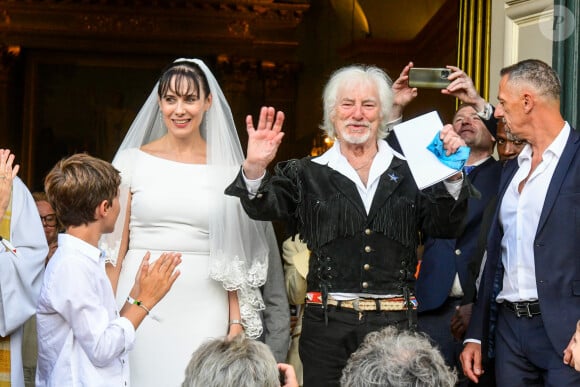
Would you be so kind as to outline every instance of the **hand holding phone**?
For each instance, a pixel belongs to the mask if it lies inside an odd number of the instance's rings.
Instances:
[[[447,87],[450,83],[447,77],[451,74],[451,70],[446,68],[420,68],[412,67],[409,71],[409,76],[408,83],[410,87],[417,88],[431,88],[442,89]]]

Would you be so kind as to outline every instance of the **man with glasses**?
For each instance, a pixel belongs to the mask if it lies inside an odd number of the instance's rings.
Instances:
[[[36,203],[43,226],[49,248],[49,252],[46,258],[46,264],[48,261],[56,250],[58,243],[58,221],[54,210],[50,204],[44,192],[34,192],[32,195]]]
[[[32,316],[24,325],[23,341],[22,346],[22,356],[25,387],[34,387],[38,349],[37,348],[36,317]],[[58,238],[59,224],[54,210],[50,204],[44,192],[33,192],[32,196],[37,206],[49,249],[45,261],[46,265],[58,247]]]

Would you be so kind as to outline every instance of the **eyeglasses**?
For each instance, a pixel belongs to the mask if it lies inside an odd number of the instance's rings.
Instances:
[[[40,217],[43,224],[43,225],[50,226],[52,227],[57,225],[57,221],[56,214],[52,213],[54,214],[49,214],[45,216],[42,216]]]

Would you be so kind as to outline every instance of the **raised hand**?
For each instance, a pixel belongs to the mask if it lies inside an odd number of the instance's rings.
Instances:
[[[260,113],[259,119],[257,127],[254,127],[252,115],[246,116],[246,123],[248,135],[248,141],[247,156],[243,166],[244,173],[248,179],[258,179],[263,175],[268,165],[274,158],[284,135],[282,131],[282,127],[284,120],[284,113],[281,111],[276,112],[273,107],[262,107]]]
[[[413,66],[413,62],[409,62],[404,68],[397,79],[396,79],[391,88],[394,94],[393,105],[390,114],[389,121],[392,121],[402,116],[404,109],[418,94],[417,88],[412,88],[408,86],[409,71]]]
[[[16,176],[19,170],[19,165],[13,165],[15,157],[10,151],[9,149],[0,149],[0,218],[3,217],[10,201],[12,189],[13,180]]]
[[[453,72],[447,77],[451,82],[446,88],[441,90],[442,94],[450,95],[456,97],[464,103],[472,105],[476,108],[476,111],[483,111],[486,102],[479,94],[475,88],[472,80],[464,71],[457,67],[453,66],[445,66]]]

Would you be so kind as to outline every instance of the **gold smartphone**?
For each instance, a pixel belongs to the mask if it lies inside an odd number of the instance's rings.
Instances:
[[[410,87],[423,88],[431,88],[442,89],[448,86],[450,82],[447,78],[451,74],[451,70],[446,68],[418,68],[412,67],[409,72],[409,77],[408,82]]]

